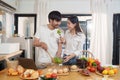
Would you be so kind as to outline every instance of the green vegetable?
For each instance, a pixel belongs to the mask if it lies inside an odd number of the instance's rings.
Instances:
[[[93,66],[97,66],[96,62],[93,62],[92,64]]]
[[[62,59],[58,57],[55,57],[54,60],[54,62],[58,64],[62,63]]]
[[[57,31],[57,34],[61,35],[61,30],[59,28]]]

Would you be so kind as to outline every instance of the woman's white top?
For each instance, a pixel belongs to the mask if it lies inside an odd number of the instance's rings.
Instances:
[[[76,54],[76,56],[78,56],[82,54],[82,52],[81,52],[83,49],[83,45],[85,42],[85,37],[84,33],[81,32],[77,34],[73,35],[71,34],[69,30],[67,30],[65,34],[66,44],[65,45],[65,49],[64,53],[68,55],[72,53]]]

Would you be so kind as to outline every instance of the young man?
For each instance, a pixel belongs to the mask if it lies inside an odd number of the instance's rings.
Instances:
[[[61,23],[61,13],[57,11],[54,11],[50,12],[48,16],[49,22],[50,23],[45,26],[41,26],[39,30],[36,32],[34,40],[34,45],[35,47],[39,47],[39,53],[35,55],[37,55],[36,60],[37,64],[44,63],[51,63],[51,59],[47,52],[49,52],[52,57],[58,56],[59,58],[61,55],[62,49],[62,45],[59,41],[60,36],[57,34],[57,29],[58,31],[59,26]]]

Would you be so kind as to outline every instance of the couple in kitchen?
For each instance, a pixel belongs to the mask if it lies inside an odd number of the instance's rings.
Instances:
[[[40,26],[40,27],[37,31],[34,38],[34,43],[33,41],[34,46],[39,48],[39,53],[37,53],[36,61],[37,63],[35,64],[46,63],[51,63],[52,61],[49,55],[47,54],[49,54],[53,57],[61,57],[65,60],[62,62],[67,65],[68,65],[76,64],[76,58],[80,56],[82,54],[83,46],[83,45],[85,41],[85,36],[80,26],[79,27],[79,22],[77,16],[72,16],[68,17],[67,22],[67,24],[68,30],[65,31],[65,35],[63,31],[63,30],[59,28],[59,26],[61,23],[61,13],[58,11],[51,11],[48,16],[49,24],[48,24],[44,26]],[[65,47],[64,51],[62,51],[62,45],[65,45]],[[58,30],[60,30],[59,32],[58,34]],[[64,54],[63,55],[63,56],[60,55]]]

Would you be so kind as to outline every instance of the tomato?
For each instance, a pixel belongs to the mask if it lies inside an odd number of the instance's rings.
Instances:
[[[93,67],[91,67],[90,70],[91,72],[95,72],[96,69]]]
[[[56,73],[52,73],[51,76],[51,78],[57,78],[57,74]]]

